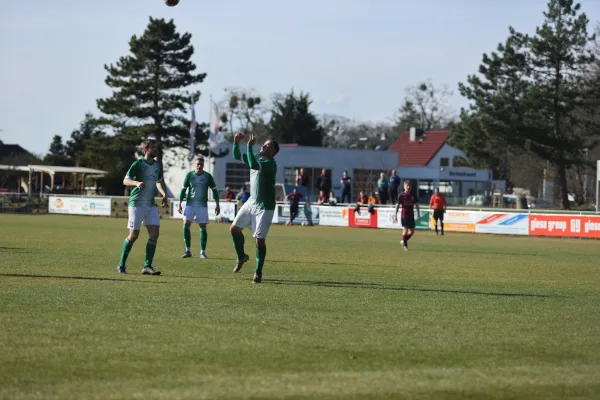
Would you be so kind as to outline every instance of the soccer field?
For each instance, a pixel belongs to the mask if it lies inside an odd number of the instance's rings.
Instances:
[[[181,259],[183,242],[180,221],[164,219],[154,265],[163,272],[161,276],[141,276],[147,232],[142,232],[128,260],[129,275],[118,275],[116,268],[126,231],[124,219],[42,215],[0,215],[0,399],[213,399],[217,398],[438,399],[555,399],[600,397],[600,241],[455,234],[440,237],[418,230],[407,253],[400,249],[398,231],[322,227],[272,226],[267,242],[268,250],[261,286],[250,284],[254,270],[254,247],[246,230],[246,252],[252,257],[239,274],[234,274],[235,255],[226,224],[210,224],[206,261],[199,259],[199,230],[192,229],[192,259]]]

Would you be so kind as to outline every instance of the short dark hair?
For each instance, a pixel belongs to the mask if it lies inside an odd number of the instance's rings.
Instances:
[[[404,180],[404,185],[408,184],[412,185],[412,182],[411,181],[407,179],[408,180]]]
[[[275,148],[275,153],[272,155],[275,156],[279,151],[279,146],[278,142],[272,139],[270,139],[273,144],[274,150]]]

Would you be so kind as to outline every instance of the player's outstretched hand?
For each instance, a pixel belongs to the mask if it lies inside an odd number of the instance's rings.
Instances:
[[[217,217],[220,213],[220,206],[217,204],[215,208],[215,214]]]
[[[248,145],[251,146],[255,144],[256,140],[256,138],[254,134],[250,134],[249,140],[248,141]]]
[[[239,143],[243,140],[245,136],[244,133],[238,132],[240,133],[236,133],[234,137],[234,141],[237,143]]]

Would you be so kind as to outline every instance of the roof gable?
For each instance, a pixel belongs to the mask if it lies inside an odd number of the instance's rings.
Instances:
[[[449,136],[450,132],[446,130],[428,131],[416,136],[415,141],[410,142],[410,132],[403,132],[400,136],[392,145],[390,149],[399,153],[399,166],[427,166],[432,159],[436,155],[446,142]]]

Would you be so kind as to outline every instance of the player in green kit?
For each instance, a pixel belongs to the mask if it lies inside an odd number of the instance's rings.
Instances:
[[[252,146],[255,142],[255,134],[250,134],[246,149],[246,154],[242,155],[238,144],[246,137],[243,133],[237,133],[234,138],[233,151],[233,158],[242,161],[250,167],[250,177],[251,193],[250,197],[239,210],[230,228],[233,242],[237,257],[237,262],[233,272],[239,272],[244,264],[249,258],[244,251],[244,236],[242,232],[243,227],[252,229],[256,245],[256,265],[253,283],[262,283],[262,271],[266,255],[266,237],[272,221],[276,204],[275,188],[277,167],[274,157],[279,152],[279,144],[273,140],[267,140],[262,146],[258,155],[253,154]]]
[[[118,269],[119,273],[126,274],[126,261],[135,241],[137,240],[142,222],[147,229],[150,237],[146,245],[146,257],[142,271],[143,275],[161,275],[160,271],[154,270],[152,263],[154,257],[159,235],[160,219],[155,202],[155,196],[158,189],[163,198],[161,205],[165,208],[168,200],[165,190],[162,186],[163,182],[163,169],[161,164],[154,159],[158,153],[157,144],[152,140],[146,140],[141,144],[144,156],[133,163],[129,169],[123,182],[125,186],[133,187],[130,193],[128,212],[129,217],[128,224],[129,234],[123,245]]]
[[[185,176],[183,186],[180,193],[178,212],[183,215],[184,222],[183,227],[183,232],[185,248],[185,253],[181,258],[187,258],[192,257],[190,248],[191,240],[190,226],[194,220],[200,225],[200,236],[201,252],[200,257],[206,259],[207,257],[205,252],[206,248],[208,235],[206,227],[209,221],[207,199],[208,201],[208,189],[211,188],[216,204],[216,215],[220,214],[219,195],[213,177],[211,174],[203,170],[204,164],[204,159],[200,158],[195,161],[195,171],[191,171]],[[185,198],[186,205],[183,211],[181,204]]]

